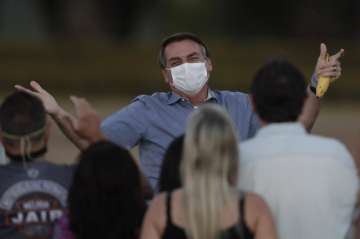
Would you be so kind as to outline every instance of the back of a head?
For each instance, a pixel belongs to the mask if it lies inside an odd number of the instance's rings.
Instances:
[[[142,218],[145,208],[145,204],[141,186],[139,170],[129,152],[122,148],[109,142],[104,141],[92,145],[80,155],[80,162],[74,175],[73,182],[69,192],[69,204],[71,228],[75,234],[77,239],[84,238],[133,238],[137,230],[141,224]]]
[[[184,134],[171,142],[166,151],[164,157],[161,169],[159,183],[159,192],[167,191],[171,191],[177,188],[181,187],[180,168],[180,163],[182,159],[183,154],[183,150]]]
[[[268,123],[285,122],[291,122],[296,121],[301,113],[306,97],[306,85],[304,76],[298,69],[286,60],[273,60],[260,68],[257,72],[251,86],[251,94],[255,109],[260,119]]]
[[[0,107],[0,122],[2,135],[2,139],[6,149],[6,145],[11,145],[14,147],[20,147],[20,141],[25,138],[33,144],[38,142],[42,140],[44,136],[45,129],[46,123],[46,113],[43,105],[41,101],[35,97],[23,92],[15,92],[8,96],[7,96]]]
[[[16,135],[20,136],[28,134],[43,128],[46,122],[46,113],[43,105],[41,101],[35,97],[23,92],[15,92],[8,96],[7,96],[0,107],[0,123],[2,131],[8,134]]]
[[[236,177],[238,165],[238,148],[235,130],[230,118],[224,109],[217,105],[213,104],[201,106],[191,117],[185,133],[184,151],[183,160],[181,164],[182,175],[182,179],[185,195],[185,208],[188,224],[187,230],[193,239],[207,238],[212,239],[216,238],[219,231],[219,225],[218,218],[222,208],[227,204],[235,186],[230,180]]]

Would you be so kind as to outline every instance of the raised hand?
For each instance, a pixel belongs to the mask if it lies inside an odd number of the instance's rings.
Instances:
[[[100,130],[101,119],[96,111],[89,103],[86,99],[77,97],[72,95],[70,98],[74,106],[75,114],[75,118],[73,118],[72,123],[76,134],[81,138],[91,143],[95,142],[99,140],[105,139],[104,135],[102,134]]]
[[[61,112],[63,110],[62,109],[52,95],[41,87],[40,84],[35,81],[31,81],[30,84],[31,89],[28,89],[24,87],[19,85],[15,85],[14,87],[18,90],[24,92],[25,92],[38,98],[42,101],[44,106],[47,113],[51,115],[55,115]]]
[[[337,79],[341,76],[342,71],[340,59],[344,53],[344,49],[342,49],[334,55],[330,56],[328,54],[326,45],[323,43],[321,43],[320,48],[320,53],[315,69],[315,74],[317,78],[321,76],[324,77],[330,77],[331,81],[333,81]]]

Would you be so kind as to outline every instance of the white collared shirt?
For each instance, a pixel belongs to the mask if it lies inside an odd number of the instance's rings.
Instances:
[[[339,239],[344,238],[350,226],[359,184],[355,165],[350,154],[344,145],[336,140],[308,134],[300,123],[279,123],[266,126],[260,129],[254,138],[240,144],[240,170],[239,186],[242,190],[255,192],[262,196],[269,206],[276,224],[280,239]]]

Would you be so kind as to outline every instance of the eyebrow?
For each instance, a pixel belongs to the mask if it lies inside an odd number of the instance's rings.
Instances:
[[[169,61],[174,61],[181,60],[181,57],[173,57],[169,59],[167,60]]]
[[[197,52],[192,52],[194,53],[189,53],[191,54],[187,55],[187,58],[195,56],[199,56],[200,54]]]
[[[193,52],[189,54],[183,57],[189,58],[188,57],[200,55],[200,53],[198,52]],[[180,58],[180,61],[182,57],[180,56],[174,56],[176,57],[172,57],[168,59],[168,61],[175,60],[179,60]]]

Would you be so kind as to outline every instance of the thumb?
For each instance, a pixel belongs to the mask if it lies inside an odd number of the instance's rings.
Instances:
[[[326,60],[327,52],[327,48],[325,44],[323,43],[321,43],[320,48],[320,54],[319,58],[323,59],[321,60]]]
[[[72,103],[74,108],[75,114],[78,117],[79,116],[80,106],[79,98],[75,96],[70,96],[70,100]]]

